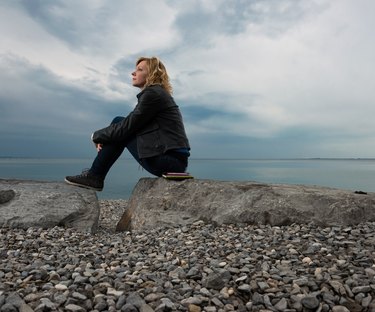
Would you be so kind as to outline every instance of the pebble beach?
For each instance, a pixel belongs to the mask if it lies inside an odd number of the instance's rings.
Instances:
[[[143,311],[211,311],[332,311],[336,312],[357,311],[375,311],[375,223],[369,222],[354,226],[340,227],[318,227],[312,224],[283,226],[253,225],[229,225],[217,226],[199,221],[184,227],[160,228],[129,232],[115,233],[116,224],[126,208],[127,200],[100,200],[101,212],[98,232],[94,234],[56,227],[50,229],[30,228],[26,230],[0,228],[0,311]]]

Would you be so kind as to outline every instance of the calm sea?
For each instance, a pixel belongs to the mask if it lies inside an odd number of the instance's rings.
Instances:
[[[301,184],[325,186],[344,189],[371,192],[375,192],[375,159],[292,159],[270,160],[245,160],[223,159],[189,159],[189,171],[195,178],[231,181],[253,181],[271,183]],[[0,158],[0,178],[28,179],[50,181],[62,181],[66,175],[75,175],[91,165],[91,159],[41,159],[19,158]],[[142,177],[152,177],[146,171],[142,170],[134,160],[129,158],[120,158],[112,168],[105,182],[105,190],[97,194],[100,199],[125,199],[129,197],[138,180]]]

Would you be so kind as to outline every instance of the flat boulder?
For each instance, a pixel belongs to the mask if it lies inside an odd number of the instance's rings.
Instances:
[[[164,226],[180,226],[200,220],[216,224],[269,224],[273,226],[289,225],[293,223],[307,224],[311,222],[320,226],[353,225],[368,221],[375,221],[375,193],[369,193],[315,186],[278,184],[269,184],[253,182],[232,182],[196,179],[173,181],[160,178],[142,178],[136,185],[130,198],[128,206],[117,226],[117,231],[138,230],[145,228]]]
[[[100,210],[99,203],[95,192],[90,190],[85,189],[72,186],[62,182],[49,182],[26,180],[0,179],[0,227],[17,228],[24,228],[35,227],[50,228],[56,226],[71,227],[86,232],[93,232],[97,231]]]

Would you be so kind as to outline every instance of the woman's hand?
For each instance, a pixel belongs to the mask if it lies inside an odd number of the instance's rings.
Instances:
[[[101,148],[102,150],[103,144],[99,143],[96,143],[94,142],[96,150],[98,151],[96,152],[100,152]],[[93,137],[94,133],[92,133],[91,138],[92,141],[93,139]]]
[[[97,152],[100,152],[103,147],[103,144],[100,143],[96,144],[95,142],[95,145]]]

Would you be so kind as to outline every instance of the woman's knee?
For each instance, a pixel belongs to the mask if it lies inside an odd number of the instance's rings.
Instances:
[[[120,122],[124,119],[125,119],[125,117],[119,116],[115,117],[112,121],[111,124],[119,123]]]

